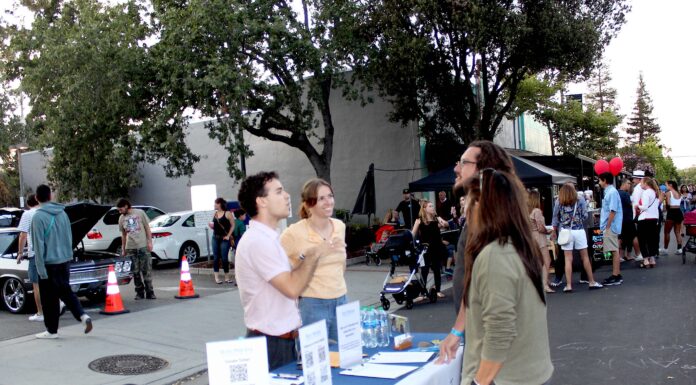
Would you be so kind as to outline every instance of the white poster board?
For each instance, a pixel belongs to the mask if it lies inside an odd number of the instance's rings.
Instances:
[[[252,338],[206,343],[209,385],[269,385],[269,377],[267,346],[265,337]]]
[[[209,184],[207,185],[197,185],[191,186],[191,211],[209,211],[215,209],[214,202],[217,197],[216,184]]]
[[[362,340],[360,318],[360,313],[359,300],[336,307],[338,343],[340,362],[340,367],[346,369],[362,363]]]
[[[303,375],[306,384],[321,385],[332,385],[327,329],[325,320],[322,320],[303,327],[299,329],[300,347]]]
[[[215,210],[211,210],[207,211],[195,211],[194,216],[195,228],[209,228],[209,223],[213,221],[213,217],[215,213]]]

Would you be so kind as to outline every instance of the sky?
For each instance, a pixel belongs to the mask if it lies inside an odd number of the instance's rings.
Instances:
[[[678,168],[696,166],[696,115],[690,115],[696,104],[696,76],[692,73],[696,68],[696,53],[693,40],[696,35],[696,22],[692,19],[696,12],[696,0],[629,0],[633,9],[627,16],[627,21],[617,36],[605,50],[605,60],[609,65],[613,79],[610,85],[618,90],[617,101],[621,113],[628,119],[634,106],[639,73],[642,71],[648,92],[652,98],[654,108],[653,115],[662,129],[660,140]],[[569,86],[569,93],[586,92],[584,84]],[[9,1],[1,1],[0,10],[9,8]]]
[[[628,14],[626,22],[617,36],[605,50],[605,60],[609,64],[613,81],[609,84],[617,90],[617,102],[623,115],[629,118],[635,103],[639,74],[642,70],[647,90],[653,101],[653,114],[662,130],[659,141],[671,151],[668,151],[678,169],[696,166],[696,115],[692,113],[696,107],[696,77],[694,73],[696,69],[696,51],[693,39],[696,35],[696,21],[692,18],[696,12],[696,0],[632,0],[632,11]],[[583,91],[583,85],[578,85],[570,89],[571,93]]]

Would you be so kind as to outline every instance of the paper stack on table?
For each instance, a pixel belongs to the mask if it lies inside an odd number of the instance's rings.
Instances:
[[[379,352],[372,356],[368,361],[369,363],[382,364],[418,363],[424,363],[430,360],[434,353],[435,352]]]
[[[395,365],[365,363],[367,364],[358,365],[352,368],[341,371],[340,374],[354,376],[368,377],[377,378],[394,379],[418,369],[418,366]]]

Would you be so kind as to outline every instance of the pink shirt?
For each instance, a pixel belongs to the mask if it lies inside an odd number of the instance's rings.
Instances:
[[[296,329],[302,325],[296,300],[287,297],[271,285],[270,280],[282,273],[292,271],[288,258],[279,241],[279,234],[274,230],[260,222],[251,220],[248,228],[238,245],[235,258],[236,277],[242,305],[244,309],[244,317],[246,328],[254,329],[269,335],[281,335]]]

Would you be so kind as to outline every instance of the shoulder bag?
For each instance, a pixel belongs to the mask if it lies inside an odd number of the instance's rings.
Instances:
[[[561,232],[560,230],[558,237],[557,242],[560,245],[564,245],[570,242],[571,238],[571,229],[569,228],[561,228]],[[571,218],[570,225],[572,228],[572,223],[574,219],[575,213],[577,208],[577,204],[576,202]]]

